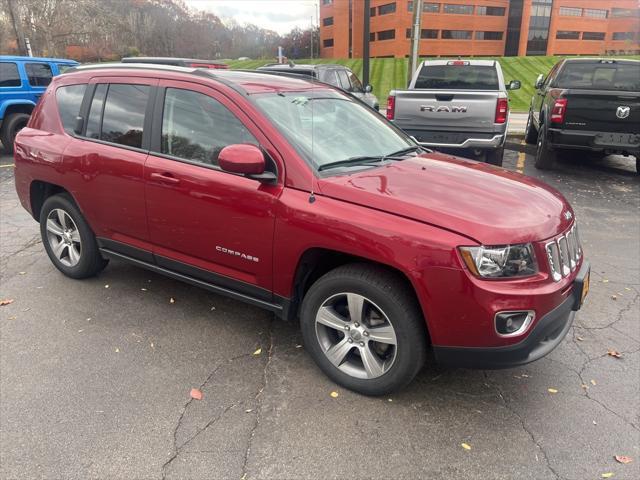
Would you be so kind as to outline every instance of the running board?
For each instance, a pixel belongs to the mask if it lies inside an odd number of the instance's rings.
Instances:
[[[272,311],[281,316],[283,315],[283,306],[269,302],[222,287],[158,266],[114,251],[107,248],[99,248],[100,253],[105,257],[123,260],[132,264],[154,272],[207,290],[214,293],[222,295],[253,305]]]

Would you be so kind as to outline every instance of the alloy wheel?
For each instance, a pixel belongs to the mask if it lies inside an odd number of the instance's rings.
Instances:
[[[316,315],[316,335],[324,355],[336,368],[355,378],[370,379],[382,376],[393,366],[397,353],[397,339],[395,330],[390,320],[381,308],[364,296],[353,293],[339,293],[325,300]]]
[[[81,258],[82,250],[82,246],[80,234],[75,223],[68,213],[61,209],[54,209],[48,214],[46,223],[47,239],[52,252],[59,261],[64,265],[68,267],[73,267],[78,264]]]

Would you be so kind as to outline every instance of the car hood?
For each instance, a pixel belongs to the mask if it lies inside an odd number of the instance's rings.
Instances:
[[[387,163],[380,167],[363,170],[350,174],[333,176],[321,179],[319,185],[322,195],[380,210],[451,230],[475,240],[483,245],[502,245],[544,240],[565,230],[570,226],[573,212],[564,198],[559,192],[543,183],[523,175],[486,164],[438,153],[431,153],[401,161]]]

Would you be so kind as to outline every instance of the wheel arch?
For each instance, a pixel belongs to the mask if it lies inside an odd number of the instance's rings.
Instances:
[[[30,190],[29,194],[31,211],[32,217],[39,223],[42,207],[47,199],[52,196],[57,194],[64,193],[68,195],[77,205],[77,203],[69,191],[62,186],[48,182],[37,180],[33,180],[30,185]]]
[[[35,107],[35,103],[31,102],[19,101],[8,102],[4,102],[0,110],[0,117],[5,118],[9,115],[16,113],[24,113],[30,115],[33,111]]]

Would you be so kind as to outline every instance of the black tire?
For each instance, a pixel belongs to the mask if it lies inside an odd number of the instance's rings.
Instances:
[[[530,145],[536,145],[538,138],[538,133],[535,128],[533,124],[533,115],[530,109],[528,116],[527,123],[525,131],[525,142]]]
[[[486,163],[497,166],[503,166],[504,151],[504,147],[499,148],[494,150],[487,150],[485,154],[485,159]]]
[[[545,129],[543,124],[541,124],[538,134],[538,139],[535,160],[534,164],[536,168],[545,170],[552,169],[555,165],[557,157],[557,152],[548,146],[547,130]]]
[[[640,174],[640,156],[638,155],[636,155],[636,173],[639,174]]]
[[[0,139],[6,153],[8,154],[12,154],[14,141],[17,134],[20,130],[26,126],[30,116],[24,113],[14,113],[9,115],[4,119],[0,133]]]
[[[383,268],[365,264],[349,264],[337,268],[324,275],[313,284],[305,296],[302,305],[300,319],[303,340],[307,350],[323,372],[335,382],[351,390],[366,395],[383,395],[402,388],[409,384],[422,367],[426,359],[428,342],[425,322],[420,308],[410,288],[400,276]],[[363,296],[386,315],[395,333],[394,359],[382,375],[375,378],[360,378],[346,373],[331,362],[324,352],[316,326],[316,316],[324,303],[347,292]],[[364,366],[359,347],[354,344],[346,359],[352,359]],[[366,349],[370,344],[368,338],[362,338],[366,342]],[[342,331],[343,339],[347,339],[347,335]],[[340,330],[335,330],[336,334],[340,336]]]
[[[67,194],[59,194],[49,197],[43,204],[40,215],[40,228],[42,240],[46,251],[54,266],[66,276],[76,279],[82,279],[96,275],[106,267],[108,260],[103,258],[100,254],[95,236],[80,212],[72,198]],[[73,265],[68,265],[62,262],[70,260],[69,250],[67,247],[67,258],[60,259],[53,251],[54,247],[52,243],[64,237],[48,232],[47,221],[54,210],[61,210],[69,216],[75,225],[80,238],[79,247],[79,261]],[[50,241],[50,235],[54,237]]]

